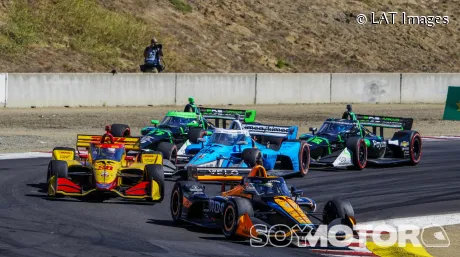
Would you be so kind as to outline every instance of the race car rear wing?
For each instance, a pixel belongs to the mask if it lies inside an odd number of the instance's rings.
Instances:
[[[253,124],[242,124],[242,129],[247,130],[248,130],[251,135],[255,135],[276,137],[282,138],[286,138],[289,140],[293,140],[297,138],[298,131],[298,127],[296,126],[279,126],[275,125]]]
[[[376,134],[378,126],[380,128],[380,132],[383,136],[383,128],[389,128],[405,130],[412,130],[413,120],[414,119],[410,118],[392,117],[386,116],[366,115],[360,114],[356,114],[356,119],[359,121],[361,125],[371,127],[373,128],[373,133]]]
[[[136,137],[114,137],[114,144],[122,144],[124,145],[126,150],[129,151],[140,151],[139,142],[140,138]],[[89,147],[91,143],[98,143],[101,141],[102,137],[101,135],[90,135],[78,134],[77,137],[77,141],[76,145],[77,151],[81,148],[87,148]]]
[[[198,181],[207,182],[223,182],[221,183],[230,182],[238,182],[242,180],[244,176],[248,175],[252,170],[249,168],[244,168],[232,167],[227,168],[213,167],[206,167],[188,166],[187,169],[187,179],[193,179]]]
[[[215,119],[215,127],[221,127],[225,129],[227,125],[226,121],[238,119],[243,122],[250,123],[255,121],[256,114],[256,110],[248,110],[226,109],[214,108],[202,107],[198,107],[201,114],[205,119]],[[223,121],[222,127],[220,124],[221,119]]]

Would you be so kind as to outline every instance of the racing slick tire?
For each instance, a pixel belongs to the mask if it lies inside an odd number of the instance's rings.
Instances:
[[[419,132],[412,130],[401,130],[403,131],[398,131],[394,134],[393,138],[407,138],[410,140],[409,143],[409,151],[410,165],[416,165],[420,162],[422,155],[422,139],[419,133]]]
[[[198,139],[204,137],[205,133],[205,131],[201,128],[191,127],[190,129],[189,127],[188,138],[189,136],[189,141],[194,144],[199,144]]]
[[[171,215],[174,223],[178,224],[182,223],[181,217],[182,209],[182,204],[183,194],[180,182],[176,182],[173,188],[171,193],[170,206]]]
[[[163,166],[159,164],[149,164],[145,166],[145,175],[146,175],[145,179],[149,182],[153,180],[157,182],[159,186],[160,194],[160,198],[159,200],[155,200],[155,202],[162,202],[164,198],[164,191],[165,187],[164,174]],[[148,197],[148,201],[153,201],[153,199],[149,198]]]
[[[258,161],[263,162],[262,155],[260,150],[255,148],[247,148],[249,149],[244,149],[242,153],[242,158],[243,160],[248,166],[250,168],[254,167],[258,165]]]
[[[327,225],[331,225],[338,220],[343,225],[345,225],[353,229],[354,223],[356,223],[354,219],[354,211],[352,206],[350,202],[338,199],[329,200],[325,205],[323,209],[323,223]],[[333,225],[338,225],[337,223]]]
[[[67,162],[60,160],[51,160],[48,167],[47,178],[47,182],[49,182],[49,180],[52,176],[57,175],[58,178],[67,178],[68,176],[68,169]]]
[[[300,170],[299,171],[299,176],[302,177],[306,176],[309,170],[310,164],[310,149],[308,143],[304,142],[306,141],[299,140],[295,140],[295,141],[300,142],[299,159]],[[292,141],[294,140],[290,140],[288,141]]]
[[[50,191],[48,190],[50,186],[50,181],[51,177],[55,176],[58,178],[67,178],[68,176],[68,169],[67,162],[60,160],[51,160],[48,166],[47,179],[47,183],[46,183],[48,188],[45,190],[48,192],[48,196],[51,196]],[[58,180],[56,179],[53,186],[55,191],[56,190],[58,185],[57,182]],[[55,194],[56,197],[61,197],[61,195]]]
[[[130,128],[128,125],[124,124],[112,124],[111,127],[111,134],[115,137],[127,137],[131,135],[130,132]]]
[[[361,170],[365,168],[367,164],[367,158],[368,154],[366,144],[364,140],[364,138],[358,137],[352,137],[354,138],[350,138],[347,142],[347,147],[350,152],[351,152],[352,156],[352,160],[353,166],[349,167],[351,169],[357,170]]]
[[[222,230],[225,237],[232,240],[246,240],[247,238],[240,236],[236,234],[239,224],[240,217],[246,214],[251,218],[254,217],[254,211],[250,200],[243,198],[231,198],[225,205],[223,210],[222,221]]]
[[[163,154],[163,158],[168,160],[174,163],[175,165],[177,162],[177,155],[178,149],[177,151],[177,146],[171,143],[165,142],[160,142],[157,147],[156,151],[158,151],[162,153]]]

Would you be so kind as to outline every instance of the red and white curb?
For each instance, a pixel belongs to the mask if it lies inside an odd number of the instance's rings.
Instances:
[[[401,218],[384,220],[359,223],[360,226],[364,227],[368,226],[377,228],[380,227],[387,226],[395,228],[404,228],[404,226],[416,226],[422,230],[422,236],[423,234],[423,229],[437,227],[439,227],[446,236],[446,240],[450,241],[446,232],[443,227],[446,226],[460,224],[460,213],[454,213],[452,214],[448,214],[424,216],[417,217]],[[314,252],[326,256],[380,256],[367,249],[364,243],[357,240],[349,244],[349,245],[346,249],[322,248],[309,248]],[[368,230],[364,233],[360,233],[360,237],[370,237],[376,234],[388,234],[391,232],[387,231]]]
[[[460,136],[422,136],[422,140],[427,141],[441,141],[456,140],[460,140]]]

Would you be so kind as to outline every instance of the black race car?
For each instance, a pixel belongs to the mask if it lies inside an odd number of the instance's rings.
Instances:
[[[334,118],[330,118],[325,121],[318,131],[316,128],[310,128],[311,134],[304,134],[299,137],[300,140],[306,140],[310,147],[311,163],[311,167],[318,166],[330,166],[340,168],[344,167],[361,170],[366,167],[368,163],[381,165],[396,164],[405,164],[416,165],[420,162],[422,154],[422,139],[418,131],[412,130],[413,118],[408,118],[392,117],[369,115],[356,114],[352,112],[351,105],[347,105],[347,111],[343,114],[341,119]],[[398,129],[389,140],[384,138],[384,128]],[[379,135],[377,135],[377,128],[379,128]],[[368,128],[372,128],[371,132]]]

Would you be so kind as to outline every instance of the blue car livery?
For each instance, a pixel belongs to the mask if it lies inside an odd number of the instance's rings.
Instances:
[[[298,127],[294,126],[283,126],[265,125],[258,123],[243,124],[238,120],[234,120],[230,125],[229,129],[216,128],[210,136],[206,136],[200,139],[200,143],[187,146],[185,153],[194,156],[184,168],[196,167],[200,170],[211,172],[220,173],[224,175],[228,173],[233,175],[248,172],[248,169],[260,164],[272,175],[280,176],[295,175],[305,176],[308,172],[310,161],[309,147],[307,143],[296,139],[298,131]]]

